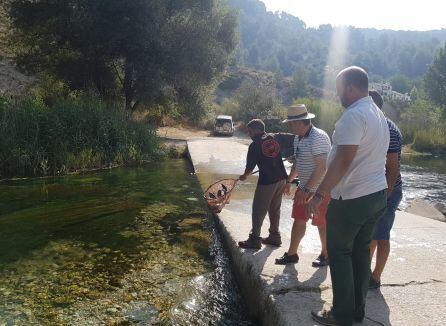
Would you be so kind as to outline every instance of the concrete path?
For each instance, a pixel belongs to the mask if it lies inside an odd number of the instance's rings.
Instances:
[[[255,318],[262,321],[263,325],[315,325],[308,313],[331,303],[332,296],[329,272],[328,268],[316,269],[311,267],[311,261],[318,255],[320,248],[316,227],[309,226],[299,252],[300,260],[297,265],[283,267],[274,264],[274,259],[282,255],[288,247],[292,221],[290,217],[292,200],[288,197],[283,198],[281,226],[283,245],[278,249],[264,245],[260,251],[242,250],[237,247],[237,242],[247,238],[251,225],[250,208],[257,178],[253,176],[243,183],[239,183],[231,198],[231,202],[217,217],[218,224],[233,262],[233,268],[251,312]],[[446,223],[398,211],[394,228],[391,235],[391,254],[383,276],[381,289],[369,291],[366,314],[366,318],[362,325],[446,325]],[[243,172],[247,148],[246,144],[227,138],[202,138],[188,141],[189,152],[199,180],[204,190],[210,184],[220,178],[236,177]],[[269,224],[266,218],[262,232],[266,236]]]

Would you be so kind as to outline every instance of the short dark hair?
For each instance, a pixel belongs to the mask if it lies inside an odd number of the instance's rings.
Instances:
[[[251,129],[255,129],[259,130],[263,132],[265,131],[265,126],[264,122],[260,119],[252,119],[252,120],[248,122],[247,127]]]
[[[354,86],[363,91],[367,91],[368,89],[368,75],[366,71],[362,68],[356,66],[352,66],[344,69],[339,73],[337,78],[341,78],[345,86]]]
[[[383,106],[384,102],[382,96],[375,90],[370,90],[369,92],[369,96],[371,96],[375,104],[381,109]]]

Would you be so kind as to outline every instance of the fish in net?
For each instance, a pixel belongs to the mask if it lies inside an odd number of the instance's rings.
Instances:
[[[204,193],[204,198],[208,206],[213,212],[217,213],[221,212],[225,205],[229,203],[230,197],[232,191],[240,180],[241,179],[222,179],[210,185]],[[251,175],[259,173],[259,170],[255,170],[257,171],[252,172]],[[291,159],[291,157],[282,159],[282,162],[286,160]]]
[[[209,208],[215,213],[219,213],[230,200],[230,196],[232,191],[236,185],[239,180],[237,179],[222,179],[209,186],[204,193],[204,198]]]

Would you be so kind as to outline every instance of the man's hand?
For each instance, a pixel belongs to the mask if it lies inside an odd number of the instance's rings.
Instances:
[[[283,190],[283,195],[285,195],[289,196],[291,193],[291,184],[287,182]]]
[[[296,192],[294,200],[298,205],[302,205],[306,204],[308,199],[310,196],[310,194],[309,193],[302,190],[302,189],[298,189],[300,190]]]
[[[312,217],[313,215],[318,216],[319,214],[319,210],[320,206],[322,203],[322,198],[318,196],[313,196],[312,198],[307,204],[305,208],[306,216],[308,217]]]
[[[388,187],[387,193],[387,197],[388,199],[391,195],[393,190],[399,173],[398,158],[398,153],[388,153],[386,159],[386,176]]]
[[[247,176],[244,174],[239,176],[239,180],[242,181],[246,180]]]

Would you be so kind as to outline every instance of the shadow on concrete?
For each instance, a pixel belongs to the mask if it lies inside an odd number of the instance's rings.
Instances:
[[[386,326],[391,325],[390,318],[390,309],[380,289],[374,289],[368,291],[367,303],[366,310],[366,316],[364,320],[360,325],[384,325]]]
[[[316,269],[314,273],[305,281],[299,281],[299,273],[297,268],[299,265],[290,264],[285,266],[282,273],[275,276],[270,286],[272,295],[276,296],[277,300],[286,301],[294,305],[287,308],[287,315],[292,318],[294,324],[299,325],[313,325],[311,318],[311,311],[318,311],[323,309],[326,302],[322,297],[323,291],[331,291],[330,287],[326,285],[322,286],[327,276],[327,267]]]
[[[258,274],[262,274],[263,268],[268,258],[274,250],[278,249],[277,248],[270,246],[261,246],[263,247],[259,251],[247,250],[243,253],[246,255],[251,255],[250,259],[252,262],[252,264],[255,269],[258,273]]]
[[[284,267],[282,274],[275,275],[271,284],[276,293],[283,293],[291,291],[314,292],[320,292],[324,290],[328,289],[328,287],[321,287],[321,285],[325,280],[327,276],[327,267],[318,268],[315,272],[310,278],[303,282],[299,281],[298,276],[298,271],[295,264],[289,264]]]
[[[328,266],[324,267],[314,269],[316,270],[309,279],[304,282],[302,282],[302,286],[310,288],[320,288],[320,285],[326,280],[327,276],[327,274]]]

